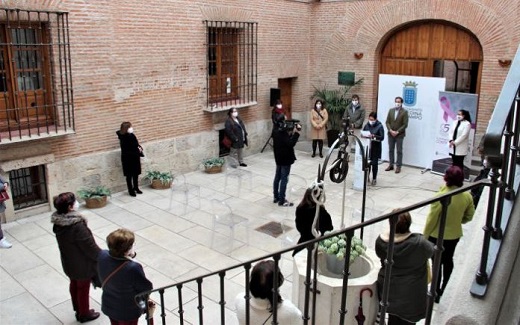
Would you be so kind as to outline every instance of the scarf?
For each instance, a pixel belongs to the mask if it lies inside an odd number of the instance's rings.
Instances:
[[[58,212],[54,212],[51,216],[51,223],[52,223],[58,226],[70,226],[77,223],[83,222],[87,223],[87,222],[86,218],[76,211],[71,211],[65,214],[59,214]]]

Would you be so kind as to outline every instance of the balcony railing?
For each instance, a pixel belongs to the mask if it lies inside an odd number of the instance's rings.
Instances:
[[[160,297],[160,316],[162,324],[167,324],[165,298],[166,292],[177,290],[178,321],[172,318],[170,323],[185,324],[184,315],[186,311],[184,300],[183,289],[192,284],[196,284],[197,298],[198,324],[206,323],[217,324],[217,318],[221,325],[225,324],[226,299],[225,295],[226,273],[236,269],[244,271],[243,281],[245,289],[246,313],[246,323],[250,324],[249,312],[250,308],[249,301],[251,297],[249,285],[251,266],[258,261],[272,258],[278,267],[283,254],[291,254],[296,247],[307,247],[305,282],[305,291],[302,324],[316,324],[316,314],[311,312],[316,310],[317,263],[310,263],[317,260],[317,242],[344,233],[347,237],[347,252],[343,272],[339,324],[345,324],[345,315],[349,312],[346,308],[346,297],[348,293],[350,245],[350,240],[356,231],[361,231],[366,227],[390,220],[390,231],[388,251],[385,261],[385,277],[379,310],[379,315],[384,315],[387,309],[393,260],[397,215],[404,212],[410,212],[427,206],[435,202],[440,202],[442,206],[439,233],[434,251],[434,260],[432,281],[428,294],[425,324],[432,324],[432,313],[444,239],[447,210],[451,197],[462,192],[482,187],[489,187],[489,193],[485,225],[483,225],[483,243],[480,263],[470,294],[482,298],[491,282],[493,269],[498,260],[502,241],[507,234],[507,226],[510,219],[515,197],[519,187],[516,165],[520,163],[519,151],[520,113],[520,48],[519,48],[496,106],[484,140],[484,151],[491,166],[489,179],[472,183],[440,196],[423,201],[391,213],[386,214],[299,245],[288,248],[207,274],[138,294],[136,299],[146,298],[153,293],[158,293]],[[219,318],[204,313],[205,307],[203,300],[204,281],[217,276],[220,284],[218,296],[213,298],[220,306]],[[273,302],[276,306],[279,290],[277,280],[273,282]],[[278,317],[275,308],[269,324],[278,324]],[[385,318],[381,317],[380,324],[385,324]],[[278,279],[275,273],[274,279]]]

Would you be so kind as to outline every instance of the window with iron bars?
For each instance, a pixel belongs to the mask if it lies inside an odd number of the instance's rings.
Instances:
[[[42,165],[14,170],[9,172],[9,178],[14,208],[16,210],[33,206],[48,202],[47,195],[47,187],[45,173],[45,169],[43,165]]]
[[[74,117],[68,20],[68,14],[62,12],[32,11],[17,9],[4,9],[0,10],[0,143],[6,143],[74,130]]]
[[[219,107],[224,108],[230,106],[246,106],[257,101],[257,23],[242,22],[205,21],[207,36],[207,106],[213,108]]]

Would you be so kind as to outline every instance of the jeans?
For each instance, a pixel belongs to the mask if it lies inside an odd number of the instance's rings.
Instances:
[[[403,149],[402,151],[404,137],[394,137],[390,135],[388,135],[389,155],[390,165],[394,166],[394,162],[396,163],[397,167],[401,167],[402,165]],[[395,149],[397,149],[397,160],[396,162],[394,158],[395,154]]]
[[[278,199],[279,202],[285,202],[286,194],[286,190],[289,176],[291,168],[291,165],[283,166],[277,164],[275,176],[273,184],[273,195],[274,199]]]

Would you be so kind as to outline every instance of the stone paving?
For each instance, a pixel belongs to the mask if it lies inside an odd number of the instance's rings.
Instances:
[[[249,173],[241,177],[229,174],[237,170],[230,169],[218,174],[206,174],[202,170],[183,174],[189,183],[200,187],[200,201],[194,191],[188,193],[188,205],[184,191],[175,190],[155,190],[142,185],[143,194],[133,198],[125,192],[114,193],[105,208],[89,210],[82,206],[80,210],[87,218],[99,246],[106,249],[104,239],[112,231],[123,226],[136,232],[137,258],[155,287],[165,286],[181,280],[204,274],[257,257],[263,256],[281,248],[286,240],[297,240],[298,234],[294,228],[276,239],[255,229],[271,221],[291,221],[294,217],[294,208],[284,208],[272,203],[272,180],[275,167],[273,153],[269,149],[263,153],[247,156],[245,160],[249,167],[243,169]],[[0,324],[76,324],[68,291],[68,279],[63,273],[58,250],[48,212],[3,225],[6,238],[13,243],[13,248],[0,250]],[[404,166],[400,174],[384,171],[385,163],[380,168],[377,186],[369,186],[367,192],[367,218],[432,197],[442,183],[442,177],[429,173],[421,173],[421,169]],[[225,200],[236,213],[248,219],[248,227],[237,227],[234,241],[230,243],[228,229],[218,227],[214,233],[212,226],[212,199]],[[297,160],[290,174],[302,176],[309,183],[315,179],[318,165],[323,159],[310,157],[310,142],[302,142],[297,145]],[[225,295],[226,299],[226,324],[237,324],[233,303],[234,297],[243,290],[243,273],[239,268],[226,273]],[[216,324],[219,313],[219,278],[213,277],[204,281],[205,324]],[[345,224],[350,225],[359,222],[362,192],[352,190],[353,165],[346,180]],[[326,178],[326,207],[333,217],[333,224],[337,230],[341,223],[343,184],[332,183]],[[198,324],[196,284],[184,286],[183,295],[185,324]],[[177,324],[177,289],[166,292],[167,324]],[[282,270],[287,280],[282,287],[282,296],[291,299],[292,264],[288,253],[282,260]],[[376,236],[387,227],[385,222],[365,229],[364,242],[372,248]],[[413,231],[422,231],[428,207],[413,212]],[[100,310],[101,289],[91,289],[91,307]],[[109,324],[108,318],[104,315],[88,324]],[[300,197],[288,197],[292,201],[298,204]],[[215,237],[213,247],[210,242],[213,233]],[[155,323],[159,323],[157,311]],[[139,324],[146,323],[142,317]]]

